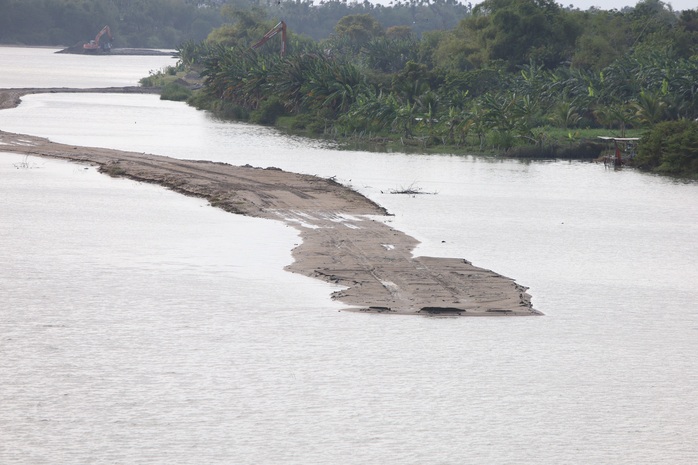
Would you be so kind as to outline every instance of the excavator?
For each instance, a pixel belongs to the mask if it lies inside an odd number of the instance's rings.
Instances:
[[[269,40],[281,32],[281,47],[280,54],[282,58],[285,54],[286,50],[287,36],[287,32],[286,23],[282,20],[275,26],[264,35],[259,41],[252,45],[252,49],[257,49],[263,45]]]
[[[96,36],[94,40],[90,40],[90,42],[83,45],[83,49],[86,51],[93,51],[100,50],[104,52],[108,52],[111,50],[113,37],[110,30],[109,25],[105,25]],[[108,40],[103,40],[100,45],[100,39],[106,34]]]

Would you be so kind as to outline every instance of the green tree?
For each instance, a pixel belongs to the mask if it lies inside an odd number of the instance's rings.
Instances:
[[[572,66],[579,69],[589,69],[598,71],[609,65],[627,52],[633,41],[629,32],[629,23],[624,14],[617,11],[606,11],[593,9],[583,12],[574,12],[570,13],[572,20],[576,22],[580,30],[580,34],[577,40],[571,61]]]
[[[250,46],[261,38],[273,25],[271,21],[267,21],[265,12],[259,8],[247,9],[235,9],[229,6],[222,8],[222,13],[227,21],[224,25],[212,31],[206,39],[210,42],[214,42],[230,46]]]
[[[412,37],[392,39],[385,37],[378,37],[371,40],[365,44],[361,51],[365,63],[369,68],[386,73],[393,73],[403,69],[407,62],[418,59],[416,55],[417,49],[417,41]]]
[[[557,127],[560,127],[566,129],[576,127],[582,118],[573,102],[563,100],[556,104],[549,116],[549,120]]]
[[[636,111],[636,116],[639,123],[650,127],[665,119],[667,105],[660,94],[656,92],[641,91],[633,105]]]
[[[664,122],[657,125],[641,139],[637,157],[632,163],[642,169],[671,174],[688,175],[694,177],[698,176],[698,122],[682,120],[673,122]]]
[[[560,6],[552,0],[486,0],[473,8],[473,17],[464,20],[464,25],[476,39],[478,44],[485,52],[489,60],[504,60],[511,69],[532,59],[548,68],[553,68],[571,57],[575,42],[580,33],[577,26]]]
[[[376,37],[383,36],[384,32],[381,26],[375,18],[368,14],[357,14],[345,16],[338,21],[335,27],[335,31],[339,37],[346,37],[356,44],[361,45]]]

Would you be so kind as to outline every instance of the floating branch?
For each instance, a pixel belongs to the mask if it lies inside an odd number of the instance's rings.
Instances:
[[[421,187],[417,187],[414,182],[410,186],[406,187],[402,187],[397,189],[393,189],[389,191],[392,194],[419,195],[423,194],[426,195],[435,195],[437,192],[425,192]]]

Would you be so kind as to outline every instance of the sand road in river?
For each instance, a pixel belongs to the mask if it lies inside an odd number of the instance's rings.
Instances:
[[[283,171],[276,168],[259,168],[206,161],[183,160],[162,156],[99,148],[79,147],[51,142],[43,138],[0,131],[2,151],[94,164],[107,174],[161,185],[183,194],[205,198],[214,206],[233,213],[281,221],[299,230],[303,242],[293,250],[294,262],[286,269],[347,287],[331,296],[347,305],[347,310],[403,314],[481,316],[540,315],[531,305],[531,298],[524,287],[492,271],[477,267],[460,258],[414,257],[412,253],[418,241],[380,221],[389,214],[382,207],[360,194],[329,179]],[[0,91],[0,108],[13,106],[26,90]]]

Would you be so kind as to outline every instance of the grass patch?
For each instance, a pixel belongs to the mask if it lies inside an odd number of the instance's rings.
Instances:
[[[189,88],[177,81],[163,85],[160,97],[161,100],[182,101],[186,101],[192,96],[192,92]]]
[[[113,163],[106,165],[102,165],[99,170],[100,172],[108,175],[112,177],[121,177],[126,173],[125,169],[118,165],[118,162]]]

